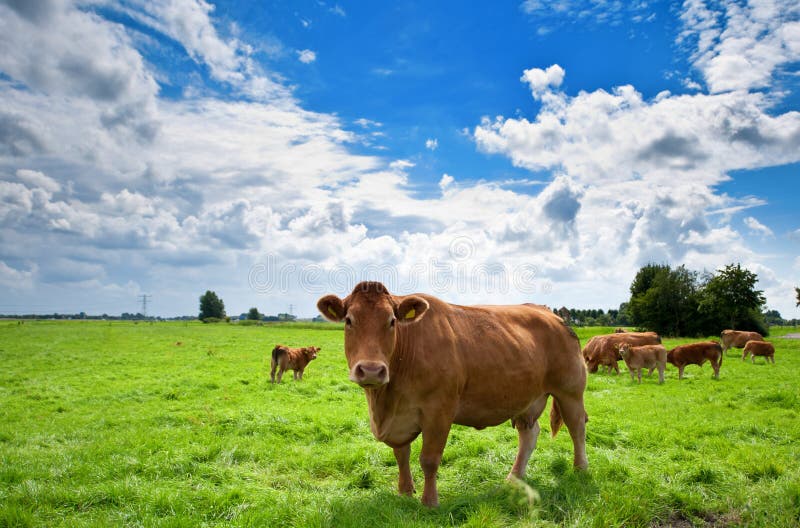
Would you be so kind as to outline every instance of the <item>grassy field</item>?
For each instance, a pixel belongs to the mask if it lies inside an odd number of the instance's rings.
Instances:
[[[771,336],[776,349],[776,365],[743,363],[733,352],[724,359],[719,380],[713,380],[710,366],[688,367],[681,383],[674,368],[668,367],[666,383],[658,386],[656,376],[633,384],[622,363],[623,374],[591,374],[587,391],[589,472],[577,473],[571,469],[571,443],[565,430],[551,440],[546,420],[523,487],[504,482],[516,452],[516,434],[509,424],[480,431],[454,426],[439,475],[441,508],[427,511],[417,500],[395,496],[397,471],[391,449],[371,438],[363,391],[347,380],[341,329],[333,325],[240,326],[190,323],[0,322],[0,527],[15,526],[399,526],[797,526],[800,522],[800,341]],[[282,385],[269,384],[269,352],[276,342],[323,347],[299,383],[286,374]],[[417,440],[411,465],[419,491],[421,487]],[[582,343],[605,328],[579,331]],[[691,340],[666,340],[668,347]]]

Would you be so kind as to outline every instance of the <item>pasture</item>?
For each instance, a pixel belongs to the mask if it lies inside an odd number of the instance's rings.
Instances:
[[[391,449],[371,438],[363,390],[347,380],[341,327],[332,324],[255,326],[167,323],[0,321],[0,526],[295,526],[300,527],[401,526],[798,526],[800,519],[800,341],[776,337],[786,331],[773,329],[776,364],[741,362],[741,349],[726,355],[719,380],[712,380],[710,365],[688,367],[679,383],[676,369],[668,364],[665,385],[658,385],[656,374],[636,385],[620,361],[621,374],[591,373],[586,395],[589,472],[577,473],[571,469],[571,442],[565,429],[551,440],[546,419],[523,486],[504,482],[516,452],[516,432],[507,424],[481,431],[453,426],[439,474],[440,508],[428,511],[418,501],[422,480],[418,462],[420,440],[415,441],[411,462],[418,493],[414,499],[395,496],[397,472]],[[287,373],[279,386],[269,384],[269,354],[275,343],[323,348],[298,382]],[[609,328],[579,330],[582,343]],[[691,340],[664,340],[668,348]]]

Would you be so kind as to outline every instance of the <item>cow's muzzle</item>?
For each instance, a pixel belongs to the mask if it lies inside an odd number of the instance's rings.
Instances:
[[[374,387],[386,384],[389,380],[389,373],[388,368],[385,363],[377,361],[359,361],[352,369],[350,375],[350,380],[358,384],[363,387]]]

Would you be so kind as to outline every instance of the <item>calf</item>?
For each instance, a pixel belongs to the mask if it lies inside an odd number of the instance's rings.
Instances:
[[[293,370],[293,376],[295,380],[301,380],[305,368],[311,360],[316,359],[317,353],[322,348],[316,347],[291,348],[283,345],[276,345],[272,352],[271,371],[271,382],[276,383],[276,369],[279,369],[277,375],[277,382],[280,383],[283,373],[287,370]]]
[[[742,357],[744,361],[750,353],[751,357],[751,362],[754,363],[755,356],[764,356],[766,362],[771,361],[774,365],[774,348],[773,344],[768,342],[755,340],[750,340],[745,344]]]
[[[651,345],[661,344],[661,339],[656,332],[626,332],[595,336],[589,341],[583,351],[584,356],[589,372],[596,372],[599,365],[604,365],[608,367],[608,372],[613,367],[618,374],[619,372],[617,362],[623,358],[619,354],[619,346],[624,343],[634,346]]]
[[[663,345],[654,345],[632,346],[628,344],[620,344],[619,351],[629,370],[632,380],[634,379],[634,370],[636,370],[638,375],[638,382],[641,383],[641,372],[643,367],[649,369],[648,376],[652,374],[653,370],[657,368],[659,373],[659,383],[664,383],[664,371],[666,366],[667,356],[667,351]]]
[[[719,379],[719,370],[721,366],[723,357],[722,348],[718,342],[714,341],[694,343],[678,346],[668,352],[667,357],[667,361],[675,366],[679,369],[679,379],[682,379],[683,371],[686,365],[692,364],[701,365],[707,361],[711,363],[715,378]]]
[[[721,332],[722,348],[724,354],[729,348],[743,348],[748,341],[764,341],[763,337],[759,332],[737,331],[728,329]]]

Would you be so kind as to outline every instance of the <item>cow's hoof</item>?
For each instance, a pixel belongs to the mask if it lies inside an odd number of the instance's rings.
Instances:
[[[425,497],[424,494],[421,500],[421,501],[423,505],[429,508],[435,508],[439,507],[439,504],[438,497]]]

